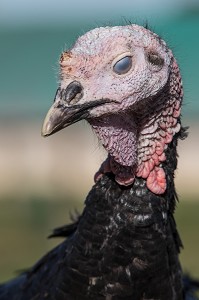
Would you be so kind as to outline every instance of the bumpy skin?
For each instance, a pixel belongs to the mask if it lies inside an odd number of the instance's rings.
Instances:
[[[122,300],[171,300],[194,299],[190,293],[194,282],[188,280],[187,288],[183,292],[182,273],[178,257],[181,244],[173,216],[176,199],[174,184],[174,174],[177,164],[176,146],[178,138],[186,136],[180,122],[180,109],[182,97],[181,79],[177,64],[171,52],[159,37],[145,28],[135,25],[130,26],[96,29],[79,38],[72,50],[63,53],[60,60],[61,70],[61,80],[54,103],[47,116],[43,128],[43,135],[49,135],[83,118],[87,119],[109,153],[108,158],[97,175],[95,184],[86,199],[83,214],[74,224],[55,231],[52,236],[65,235],[67,239],[38,262],[31,270],[20,277],[0,287],[0,300],[40,300],[44,299],[59,300],[91,299]],[[114,65],[124,57],[132,57],[132,67],[122,75],[114,73]]]
[[[119,184],[127,186],[134,182],[135,176],[146,179],[147,186],[154,194],[163,194],[167,187],[165,173],[161,165],[165,158],[165,150],[175,134],[180,131],[180,111],[183,93],[180,72],[174,56],[163,40],[149,30],[137,25],[95,28],[79,38],[71,50],[63,53],[60,60],[61,76],[60,86],[56,95],[54,108],[61,106],[70,107],[77,103],[81,105],[88,104],[100,99],[107,99],[109,103],[89,109],[89,114],[85,117],[91,125],[108,153],[108,158],[94,178],[98,180],[103,173],[111,172],[115,175],[115,179]],[[115,65],[125,57],[130,57],[132,65],[128,71],[119,75],[115,70]],[[83,87],[82,92],[71,100],[68,96],[68,88],[75,80]]]

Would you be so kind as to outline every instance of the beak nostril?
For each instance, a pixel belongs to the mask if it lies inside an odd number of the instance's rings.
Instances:
[[[81,84],[77,81],[73,81],[65,88],[67,89],[61,90],[61,98],[67,102],[69,104],[74,104],[76,103],[82,98],[83,94],[83,88]]]
[[[54,98],[54,102],[56,102],[57,99],[59,99],[63,100],[67,102],[67,104],[76,104],[83,96],[83,88],[81,84],[77,81],[73,81],[64,89],[65,88],[58,87]]]

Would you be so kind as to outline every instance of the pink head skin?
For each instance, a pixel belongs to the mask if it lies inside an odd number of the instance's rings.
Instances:
[[[149,30],[137,25],[97,28],[80,37],[70,51],[62,53],[60,60],[61,76],[60,86],[53,106],[48,114],[43,126],[43,135],[48,135],[65,127],[83,118],[87,119],[95,131],[108,153],[108,158],[102,165],[95,177],[96,181],[103,173],[112,172],[115,176],[115,180],[122,185],[129,185],[133,183],[135,176],[146,179],[148,189],[157,194],[163,194],[166,189],[166,179],[161,163],[166,160],[165,151],[168,144],[172,141],[173,137],[180,129],[180,110],[183,93],[179,69],[171,51],[159,37]],[[69,97],[63,95],[68,94],[69,85],[74,82],[79,84],[75,89],[75,96]],[[72,113],[67,111],[75,108],[75,120],[71,120]],[[81,117],[76,112],[88,106],[87,110],[83,110]]]

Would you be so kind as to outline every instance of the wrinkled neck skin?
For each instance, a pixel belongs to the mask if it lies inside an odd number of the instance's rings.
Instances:
[[[108,172],[112,172],[116,177],[116,181],[120,184],[120,180],[125,185],[129,185],[129,179],[131,184],[134,179],[135,175],[135,171],[137,163],[138,137],[138,126],[137,121],[134,117],[131,112],[125,112],[124,114],[112,115],[106,116],[102,118],[96,119],[90,123],[105,148],[109,154],[107,164],[107,169],[104,173]]]
[[[172,94],[171,85],[168,83],[160,93],[154,97],[142,100],[142,102],[133,106],[132,110],[127,111],[122,114],[111,115],[89,121],[103,145],[108,152],[108,158],[102,165],[99,171],[96,175],[96,181],[103,173],[112,172],[115,176],[115,180],[121,185],[130,186],[134,181],[135,177],[140,177],[146,180],[147,186],[149,190],[156,194],[163,194],[166,190],[167,186],[165,174],[162,164],[166,159],[165,151],[172,140],[175,134],[179,132],[181,127],[180,122],[180,109],[182,97],[181,91],[176,95],[176,91]]]

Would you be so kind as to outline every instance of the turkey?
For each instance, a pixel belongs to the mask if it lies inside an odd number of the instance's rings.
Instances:
[[[57,229],[53,232],[52,236],[64,236],[65,240],[41,259],[29,270],[17,278],[0,286],[0,300],[38,300],[42,299],[63,300],[87,299],[126,300],[187,300],[196,299],[195,292],[199,286],[198,282],[183,276],[179,260],[179,253],[182,246],[173,215],[177,198],[174,183],[174,173],[177,166],[177,141],[186,137],[186,129],[181,126],[180,114],[183,95],[182,83],[178,65],[171,51],[160,37],[146,28],[136,25],[125,26],[103,27],[94,29],[81,36],[70,50],[62,53],[60,60],[60,83],[55,96],[54,103],[49,111],[43,124],[42,135],[48,136],[70,125],[83,119],[89,122],[108,154],[107,158],[95,175],[95,184],[86,198],[83,213],[73,223]]]

